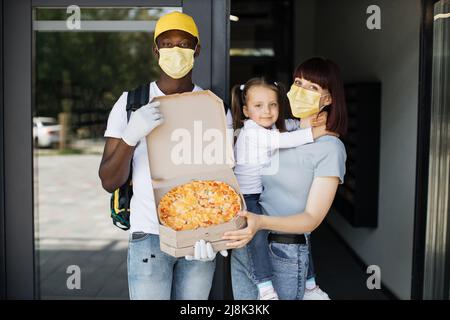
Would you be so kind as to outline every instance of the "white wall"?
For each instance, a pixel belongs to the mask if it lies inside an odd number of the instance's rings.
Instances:
[[[382,84],[381,144],[380,151],[379,226],[375,229],[352,228],[339,214],[330,213],[328,221],[336,229],[367,265],[375,264],[381,267],[381,280],[395,295],[402,299],[410,299],[411,283],[415,182],[417,130],[420,24],[420,0],[316,0],[315,5],[314,44],[314,53],[331,58],[340,65],[346,82],[379,80]],[[366,19],[370,16],[366,12],[367,6],[377,4],[381,9],[381,30],[367,30]],[[296,45],[296,56],[306,56],[300,45]],[[306,43],[312,43],[308,37]],[[309,6],[309,0],[304,3]]]

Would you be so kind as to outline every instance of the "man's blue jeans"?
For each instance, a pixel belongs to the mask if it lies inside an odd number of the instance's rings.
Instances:
[[[204,300],[208,299],[215,269],[215,260],[206,262],[198,261],[189,261],[184,258],[175,258],[160,251],[159,236],[154,234],[134,233],[135,237],[130,236],[128,254],[128,280],[130,299],[135,300],[167,300],[171,299],[180,300]]]
[[[273,272],[273,284],[278,295],[281,300],[301,300],[304,294],[306,279],[308,268],[308,244],[284,244],[272,242],[269,245],[269,256]],[[254,278],[249,267],[250,262],[247,249],[245,246],[244,248],[234,249],[231,256],[231,267],[232,287],[234,299],[239,300],[254,300],[258,299],[258,291]]]

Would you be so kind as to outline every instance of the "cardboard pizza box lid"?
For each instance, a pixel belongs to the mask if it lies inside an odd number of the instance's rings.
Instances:
[[[194,176],[201,172],[208,172],[221,171],[225,168],[232,168],[234,164],[234,158],[232,142],[232,135],[227,129],[224,105],[221,99],[209,90],[191,92],[158,97],[153,100],[160,101],[160,110],[164,118],[164,123],[152,131],[146,138],[150,169],[152,180],[157,181],[169,180],[178,177],[192,174]]]

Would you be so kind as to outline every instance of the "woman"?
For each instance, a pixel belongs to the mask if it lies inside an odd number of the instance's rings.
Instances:
[[[249,272],[249,258],[245,246],[259,230],[269,230],[269,254],[273,272],[273,283],[280,299],[294,300],[303,298],[308,266],[308,253],[309,233],[319,226],[325,217],[332,204],[338,185],[344,181],[346,153],[343,143],[336,136],[325,136],[318,139],[313,143],[289,149],[280,150],[278,156],[278,171],[272,175],[264,175],[262,181],[264,189],[261,194],[260,203],[265,215],[256,215],[250,212],[239,213],[246,217],[248,226],[244,229],[225,233],[224,239],[235,240],[229,244],[229,248],[240,248],[233,251],[231,261],[233,291],[235,299],[257,299],[258,291]],[[294,82],[288,94],[293,115],[301,119],[301,128],[311,127],[311,121],[322,111],[328,111],[327,129],[341,136],[346,133],[347,119],[343,85],[337,65],[330,60],[316,57],[303,62],[294,72]]]

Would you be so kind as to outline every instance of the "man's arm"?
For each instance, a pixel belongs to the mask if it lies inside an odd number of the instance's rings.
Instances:
[[[115,138],[106,138],[106,141],[102,158],[99,169],[99,176],[101,180],[103,188],[107,191],[111,193],[125,183],[130,173],[130,166],[135,146],[130,146],[121,139]]]
[[[131,114],[130,119],[119,139],[120,133],[115,132],[117,138],[109,137],[106,140],[105,146],[102,159],[99,170],[99,176],[102,182],[102,185],[105,190],[111,193],[126,182],[130,172],[130,165],[133,155],[135,147],[140,140],[146,136],[156,127],[163,123],[163,118],[159,110],[159,101],[154,101],[140,108]]]

